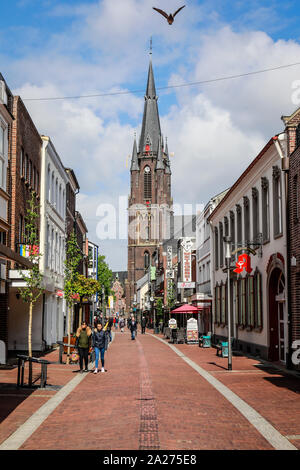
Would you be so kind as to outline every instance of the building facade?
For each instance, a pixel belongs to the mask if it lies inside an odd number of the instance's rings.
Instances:
[[[40,185],[42,140],[27,110],[20,97],[16,96],[13,100],[13,116],[11,144],[10,169],[11,193],[10,216],[10,249],[20,256],[19,261],[12,261],[10,266],[9,275],[11,282],[9,292],[8,347],[12,350],[27,350],[28,315],[29,306],[23,302],[18,292],[23,283],[17,268],[23,268],[30,267],[26,258],[26,241],[25,218],[28,206],[28,202],[33,194],[36,205],[40,205]],[[32,330],[32,350],[43,350],[45,346],[43,335],[43,301],[41,296],[34,306]],[[37,228],[39,234],[39,220]]]
[[[231,313],[235,348],[246,353],[257,355],[268,360],[286,362],[288,354],[288,331],[286,226],[284,214],[285,206],[285,178],[282,169],[282,157],[276,144],[279,139],[284,140],[286,135],[282,134],[271,139],[230,189],[208,218],[211,226],[211,237],[213,241],[212,262],[212,285],[214,289],[213,331],[215,340],[228,338],[228,326],[227,277],[225,269],[225,249],[223,239],[225,235],[231,237],[232,266],[239,272],[232,271],[230,283]],[[245,254],[250,255],[250,266],[245,263]]]
[[[7,354],[8,328],[8,292],[9,288],[7,276],[8,262],[12,254],[8,246],[10,225],[9,222],[10,196],[10,184],[9,157],[11,148],[11,128],[13,119],[12,112],[12,105],[13,97],[2,75],[0,73],[0,339],[2,346],[3,354],[0,354],[0,363],[5,363]]]
[[[130,188],[128,218],[128,279],[126,297],[128,311],[137,300],[136,295],[136,283],[144,275],[150,264],[154,253],[161,250],[162,240],[170,237],[165,235],[171,211],[172,202],[171,193],[171,176],[168,146],[164,141],[161,131],[156,92],[152,64],[150,59],[144,109],[142,127],[138,146],[135,138],[133,148],[130,172]]]
[[[296,352],[300,345],[300,212],[299,208],[300,188],[299,184],[300,180],[300,109],[298,109],[291,115],[282,117],[285,127],[287,137],[286,141],[287,145],[283,150],[284,155],[288,160],[286,165],[288,182],[288,190],[287,219],[288,229],[287,233],[288,265],[289,293],[289,311],[290,315],[289,330],[290,347],[291,347],[290,355],[291,359],[288,367],[300,370],[300,354]]]
[[[40,271],[43,276],[44,285],[43,304],[43,315],[44,339],[46,343],[46,347],[50,347],[58,341],[62,339],[65,332],[66,318],[66,311],[63,298],[64,280],[64,269],[66,238],[66,186],[68,179],[63,165],[50,138],[45,136],[42,136],[41,181],[40,216],[40,249],[42,255],[40,261]]]
[[[197,214],[196,223],[196,293],[191,299],[193,304],[197,306],[200,314],[199,323],[199,330],[202,334],[206,334],[212,331],[212,294],[213,290],[211,284],[211,232],[208,218],[212,212],[226,194],[228,190],[226,190],[210,199],[209,201],[201,212]]]

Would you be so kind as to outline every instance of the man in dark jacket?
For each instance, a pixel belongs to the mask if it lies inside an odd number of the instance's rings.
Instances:
[[[146,318],[143,316],[141,322],[142,334],[145,334],[145,330],[147,322]]]
[[[130,325],[131,337],[132,340],[135,340],[135,335],[137,328],[137,324],[133,316],[131,319]]]
[[[96,330],[94,330],[92,337],[92,347],[94,348],[95,352],[95,368],[94,373],[96,374],[98,371],[99,353],[101,356],[101,361],[102,367],[101,372],[105,372],[104,365],[104,358],[106,341],[105,332],[106,331],[103,331],[102,323],[98,322]]]

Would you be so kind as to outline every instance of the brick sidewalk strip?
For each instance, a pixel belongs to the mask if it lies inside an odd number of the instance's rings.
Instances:
[[[170,347],[179,357],[195,370],[208,382],[226,398],[260,433],[276,450],[297,450],[297,447],[290,443],[288,439],[281,434],[265,419],[255,410],[227,387],[205,370],[189,358],[181,351],[173,345],[168,343],[161,338],[151,335],[157,340],[158,340]]]
[[[157,416],[155,402],[155,398],[152,389],[148,366],[140,340],[136,339],[140,357],[140,389],[141,411],[139,437],[139,450],[157,450],[160,448]]]

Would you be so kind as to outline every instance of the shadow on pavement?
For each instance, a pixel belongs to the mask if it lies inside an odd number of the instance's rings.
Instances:
[[[289,390],[297,394],[300,394],[300,381],[297,377],[293,378],[294,377],[288,377],[284,375],[280,376],[282,377],[264,377],[264,380],[278,387],[284,388]],[[277,375],[280,374],[280,371],[276,371]],[[270,372],[274,374],[274,371]]]
[[[36,390],[32,389],[17,389],[16,385],[9,383],[0,383],[0,423],[6,419],[9,415],[11,413]]]

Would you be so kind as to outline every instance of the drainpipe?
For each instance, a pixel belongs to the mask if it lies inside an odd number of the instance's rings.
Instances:
[[[285,195],[286,205],[285,209],[286,217],[286,241],[287,263],[286,269],[287,273],[287,303],[288,325],[288,352],[286,360],[286,365],[287,369],[293,369],[291,358],[293,352],[291,348],[292,340],[292,333],[291,310],[291,259],[290,236],[290,224],[289,201],[290,196],[289,187],[289,156],[287,156],[287,147],[284,153],[283,152],[279,140],[284,141],[286,146],[287,145],[286,138],[286,134],[285,132],[273,138],[274,144],[281,159],[282,167],[282,171],[284,172],[285,190]]]
[[[214,343],[215,341],[215,326],[214,319],[215,305],[216,301],[214,293],[215,291],[215,280],[214,259],[214,253],[213,246],[214,248],[213,230],[212,221],[209,222],[210,230],[210,255],[211,253],[210,260],[210,265],[211,291],[212,299],[213,301],[211,307],[211,326],[212,338],[214,338]]]
[[[43,351],[47,350],[46,349],[46,340],[44,338],[44,332],[45,316],[45,292],[43,295],[43,300],[42,317],[42,335]]]

